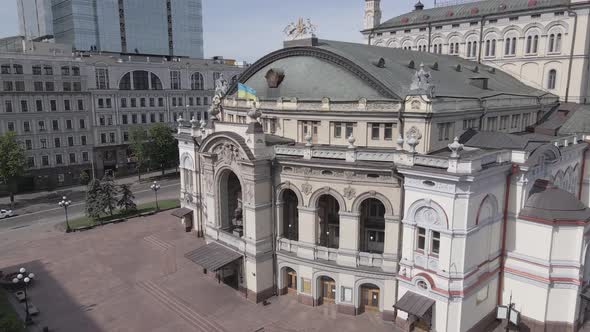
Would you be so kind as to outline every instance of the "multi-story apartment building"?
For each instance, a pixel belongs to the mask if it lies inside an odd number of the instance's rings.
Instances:
[[[243,69],[235,65],[233,61],[218,58],[209,60],[184,58],[110,54],[104,55],[92,52],[72,54],[70,45],[28,41],[22,38],[10,38],[0,49],[0,132],[15,131],[26,150],[28,166],[26,179],[18,189],[44,188],[78,183],[81,170],[101,176],[107,170],[115,171],[120,175],[135,171],[135,164],[128,155],[129,127],[136,125],[147,125],[159,122],[174,125],[179,117],[189,120],[194,117],[196,121],[206,120],[217,80],[235,81]]]
[[[285,47],[262,58],[242,73],[239,81],[257,90],[258,101],[241,99],[233,88],[211,111],[207,127],[182,121],[178,129],[182,208],[174,212],[188,229],[204,235],[208,243],[185,255],[211,275],[242,292],[247,298],[257,302],[276,294],[292,295],[305,306],[334,306],[342,314],[354,315],[378,313],[385,320],[393,321],[406,331],[488,331],[495,328],[496,306],[512,303],[522,318],[523,330],[576,330],[585,320],[590,276],[587,232],[590,226],[587,142],[590,129],[586,121],[561,127],[574,130],[553,136],[529,133],[526,129],[548,119],[565,119],[557,96],[528,86],[503,71],[461,58],[431,53],[313,39],[290,40]],[[586,108],[567,121],[588,117]],[[548,120],[545,130],[560,127]]]
[[[86,51],[91,50],[119,53],[135,53],[203,58],[202,0],[121,0],[117,1],[85,0],[18,0],[18,11],[21,33],[29,39],[50,34],[54,35],[56,42],[73,45],[76,50]]]
[[[500,69],[514,76],[527,84],[560,96],[562,101],[585,103],[589,101],[590,91],[589,82],[590,76],[588,67],[590,35],[587,29],[590,5],[587,1],[577,0],[518,0],[452,1],[439,3],[438,7],[425,9],[419,0],[412,11],[381,22],[380,0],[365,0],[364,35],[372,45],[459,56]]]
[[[94,141],[92,133],[92,105],[91,96],[87,89],[86,67],[79,57],[63,56],[0,53],[0,132],[14,131],[26,152],[27,167],[25,181],[18,185],[20,190],[77,184],[82,170],[91,173]]]
[[[97,171],[100,175],[105,169],[116,170],[120,173],[126,173],[132,165],[127,149],[129,138],[129,127],[136,125],[147,125],[158,122],[162,122],[174,125],[179,117],[188,120],[193,118],[197,121],[207,120],[207,112],[214,94],[216,81],[221,78],[229,82],[236,81],[242,69],[221,59],[211,60],[146,56],[136,55],[132,56],[104,55],[89,53],[84,57],[83,63],[87,66],[88,80],[88,90],[92,96],[93,136],[97,153],[96,166]]]

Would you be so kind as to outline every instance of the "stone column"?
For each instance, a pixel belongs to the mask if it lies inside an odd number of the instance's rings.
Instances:
[[[359,250],[360,213],[340,212],[340,226],[339,249],[337,260],[337,264],[341,265],[354,267],[358,266],[357,262],[357,258]]]
[[[284,237],[283,222],[283,214],[284,202],[280,200],[277,199],[275,202],[276,231],[277,239],[283,237]]]
[[[385,230],[383,259],[383,270],[393,272],[397,272],[399,257],[399,246],[401,241],[400,232],[400,221],[399,216],[387,215],[385,217]],[[412,239],[409,239],[411,243],[413,243]]]
[[[315,259],[316,234],[317,222],[317,217],[318,209],[314,207],[315,208],[302,207],[298,207],[299,219],[299,241],[298,256],[309,259]]]

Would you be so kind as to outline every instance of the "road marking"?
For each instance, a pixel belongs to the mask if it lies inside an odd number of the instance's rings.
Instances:
[[[169,291],[151,281],[146,281],[144,282],[137,282],[137,287],[143,290],[169,309],[185,320],[185,321],[201,331],[206,332],[211,332],[213,331],[222,332],[226,331],[220,326],[201,315]]]
[[[63,210],[63,208],[59,207],[58,208],[54,208],[40,211],[22,214],[17,215],[10,218],[10,220],[12,220],[17,219],[21,217],[30,216],[38,214],[41,214],[53,211]],[[69,206],[70,208],[76,206],[84,205],[86,203],[84,202],[80,202],[78,203],[74,203]],[[180,183],[176,184],[174,184],[163,186],[161,186],[161,190],[163,188],[167,188],[175,186],[176,186]],[[134,194],[142,193],[151,191],[151,189],[146,189],[148,190],[145,190],[134,192]]]

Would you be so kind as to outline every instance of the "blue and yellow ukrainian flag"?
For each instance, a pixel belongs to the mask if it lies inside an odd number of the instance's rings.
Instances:
[[[256,94],[256,90],[244,84],[240,83],[238,83],[238,98],[250,100],[250,99],[255,100],[257,99]]]

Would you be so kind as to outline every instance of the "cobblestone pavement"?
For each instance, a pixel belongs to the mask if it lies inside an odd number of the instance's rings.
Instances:
[[[367,313],[354,317],[338,314],[333,304],[313,308],[299,304],[292,296],[273,297],[269,306],[257,305],[249,302],[232,289],[204,276],[200,267],[184,258],[184,254],[205,243],[193,234],[184,233],[178,219],[165,212],[146,218],[139,218],[125,223],[106,226],[82,233],[65,234],[47,226],[38,226],[0,235],[0,270],[6,273],[23,266],[38,275],[29,292],[33,303],[42,312],[36,319],[38,326],[47,326],[53,331],[106,331],[110,332],[159,331],[191,332],[254,331],[264,332],[295,331],[393,331],[395,326],[381,320],[376,314]]]

